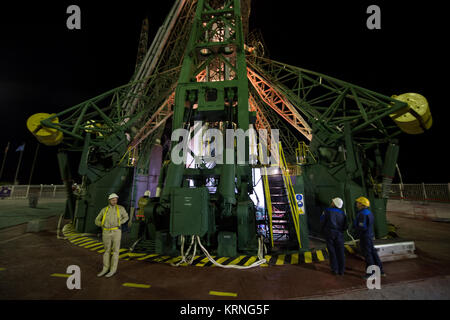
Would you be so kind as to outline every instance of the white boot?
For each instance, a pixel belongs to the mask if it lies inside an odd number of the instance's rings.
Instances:
[[[112,276],[116,273],[118,264],[118,260],[119,260],[118,256],[113,255],[113,257],[111,259],[111,268],[109,272],[104,276],[108,278]]]
[[[105,275],[108,271],[110,268],[110,260],[111,258],[110,251],[106,252],[105,252],[103,256],[103,268],[101,272],[97,274],[97,277],[101,277]]]
[[[101,277],[105,275],[108,271],[108,268],[103,267],[102,271],[96,275],[98,276],[96,277]]]

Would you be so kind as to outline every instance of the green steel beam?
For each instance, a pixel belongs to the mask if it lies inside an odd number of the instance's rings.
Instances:
[[[376,138],[382,138],[394,134],[389,132],[381,120],[406,107],[407,104],[392,98],[326,75],[259,57],[252,57],[248,63],[257,70],[281,92],[287,97],[292,104],[296,106],[315,130],[315,134],[320,136],[322,143],[333,144],[335,140],[342,137],[342,123],[350,120],[358,124],[352,126],[352,133],[356,141],[360,138],[358,134],[373,124],[380,129]],[[397,128],[395,132],[401,130]]]

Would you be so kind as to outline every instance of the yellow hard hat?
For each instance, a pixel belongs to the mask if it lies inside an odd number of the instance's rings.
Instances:
[[[358,202],[367,207],[371,206],[370,205],[370,201],[366,198],[361,196],[362,197],[357,198],[356,201],[357,202]]]

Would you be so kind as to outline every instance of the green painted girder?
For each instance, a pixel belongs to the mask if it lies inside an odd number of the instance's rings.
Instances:
[[[103,146],[103,138],[118,131],[126,132],[132,125],[136,125],[141,121],[145,121],[148,114],[152,112],[152,105],[156,99],[151,94],[148,86],[137,93],[132,93],[132,88],[140,82],[145,81],[149,82],[158,81],[169,74],[175,74],[179,72],[179,67],[163,74],[156,74],[149,78],[139,81],[133,81],[108,91],[58,113],[52,115],[46,119],[41,121],[43,126],[53,128],[61,131],[65,135],[64,144],[69,145],[75,145],[77,140],[84,141],[86,132],[90,132],[98,135],[97,139],[92,139],[91,143],[99,147]],[[137,99],[139,107],[135,115],[127,116],[122,108],[123,103],[131,99]],[[60,119],[58,123],[51,122],[56,118]],[[102,124],[101,127],[96,126],[97,123]]]
[[[239,1],[224,1],[222,9],[216,9],[207,1],[199,0],[197,4],[197,10],[195,15],[190,37],[187,46],[177,87],[173,120],[173,129],[181,128],[183,120],[187,92],[192,92],[201,87],[214,88],[220,90],[222,86],[238,87],[238,117],[239,127],[246,131],[248,127],[248,91],[246,77],[246,60],[243,51],[243,38],[239,5]],[[196,76],[206,69],[206,81],[201,84],[197,83]],[[226,55],[227,49],[235,53],[234,65]],[[223,64],[223,71],[213,72],[218,68],[209,67],[215,64]],[[211,77],[219,77],[215,82],[211,81]]]
[[[393,121],[389,120],[387,125],[383,124],[390,115],[409,106],[407,104],[387,96],[352,84],[326,75],[278,62],[265,58],[251,56],[248,60],[248,64],[257,71],[289,100],[305,117],[313,128],[313,134],[319,135],[318,139],[324,144],[331,144],[342,137],[343,124],[349,120],[352,124],[351,133],[357,143],[361,132],[363,136],[366,129],[376,126],[378,134],[374,139],[387,137],[396,134],[400,129],[392,127]]]

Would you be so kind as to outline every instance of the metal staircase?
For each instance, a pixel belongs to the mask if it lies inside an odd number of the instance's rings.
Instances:
[[[302,248],[300,236],[299,213],[298,207],[295,198],[295,194],[281,145],[279,142],[279,166],[263,167],[263,179],[265,194],[267,217],[267,228],[270,234],[270,242],[272,250],[276,250],[281,249],[285,250]]]
[[[274,246],[275,247],[297,246],[294,224],[292,220],[288,196],[281,172],[278,174],[273,174],[268,176],[268,186],[271,199],[272,223],[272,230]]]

